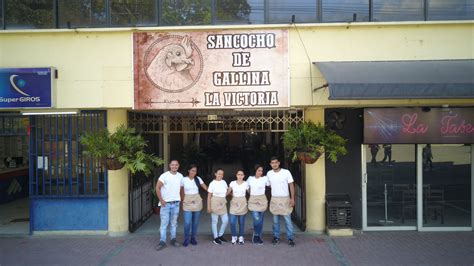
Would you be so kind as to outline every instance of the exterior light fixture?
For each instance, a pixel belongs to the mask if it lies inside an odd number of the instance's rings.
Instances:
[[[27,111],[21,111],[21,114],[26,116],[33,115],[72,115],[77,114],[80,112],[77,110],[29,110]]]

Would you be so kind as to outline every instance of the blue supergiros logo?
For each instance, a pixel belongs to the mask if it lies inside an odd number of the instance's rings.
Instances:
[[[15,82],[15,78],[19,76],[17,75],[11,75],[10,78],[10,82],[13,88],[19,93],[24,96],[31,96],[20,89],[19,87],[23,88],[26,84],[26,81],[22,79],[19,79],[17,83],[19,84],[16,84]]]

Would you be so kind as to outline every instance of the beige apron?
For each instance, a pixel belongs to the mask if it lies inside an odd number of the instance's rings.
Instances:
[[[211,207],[212,213],[219,215],[222,215],[227,213],[227,208],[226,204],[227,202],[225,197],[220,197],[212,196],[211,201]]]
[[[248,209],[251,211],[263,212],[267,210],[268,205],[268,201],[266,195],[262,194],[264,195],[251,195],[248,202]]]
[[[270,203],[270,212],[274,215],[286,215],[291,214],[293,209],[290,205],[290,198],[288,197],[276,197],[272,196]]]
[[[190,211],[194,212],[197,211],[201,211],[203,207],[202,200],[202,199],[199,194],[185,194],[183,202],[183,210],[186,211]]]
[[[230,214],[235,215],[244,215],[248,212],[247,205],[247,201],[245,196],[243,197],[233,197],[230,204]]]

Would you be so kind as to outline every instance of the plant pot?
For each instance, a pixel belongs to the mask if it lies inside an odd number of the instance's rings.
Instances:
[[[154,214],[159,215],[160,213],[160,207],[156,206],[153,206],[153,210]]]
[[[118,159],[112,158],[108,158],[105,160],[105,164],[108,170],[118,170],[123,168],[124,167],[124,163],[121,163]]]
[[[312,164],[316,162],[319,158],[321,156],[319,155],[315,158],[310,155],[309,153],[305,152],[297,152],[297,156],[299,160],[307,164]]]

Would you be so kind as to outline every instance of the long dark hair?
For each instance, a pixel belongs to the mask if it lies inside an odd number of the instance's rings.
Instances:
[[[264,170],[263,166],[259,164],[256,164],[254,167],[254,175],[256,175],[257,170],[260,168],[262,168],[262,172]]]
[[[188,170],[188,174],[189,176],[189,171],[194,168],[196,168],[196,176],[194,177],[194,181],[199,191],[200,185],[199,178],[197,174],[197,170],[198,168],[196,164],[190,164],[187,169]]]

